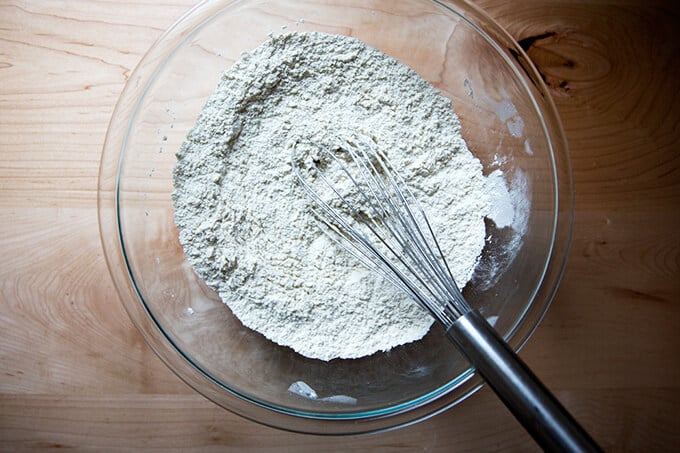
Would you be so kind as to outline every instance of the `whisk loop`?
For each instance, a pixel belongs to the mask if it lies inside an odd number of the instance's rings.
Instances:
[[[458,318],[471,310],[457,286],[425,212],[411,190],[387,158],[370,138],[359,136],[351,140],[338,140],[339,146],[331,148],[310,140],[307,154],[300,154],[297,145],[291,148],[291,157],[294,171],[301,185],[314,203],[311,208],[318,226],[339,244],[369,268],[378,272],[427,310],[447,328]]]

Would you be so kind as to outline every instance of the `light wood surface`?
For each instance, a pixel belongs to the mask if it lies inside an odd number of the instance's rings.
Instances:
[[[131,2],[76,0],[9,1],[0,2],[0,379],[0,450],[46,447],[176,449],[226,447],[236,450],[343,451],[351,447],[381,451],[531,451],[537,448],[493,394],[486,388],[454,409],[414,426],[389,433],[355,438],[327,438],[286,433],[261,426],[224,411],[192,391],[158,360],[129,322],[110,280],[98,237],[96,194],[99,159],[110,115],[130,72],[160,33],[190,7],[194,0]],[[607,451],[677,451],[680,447],[680,90],[680,41],[677,37],[680,11],[675,2],[509,1],[485,0],[478,3],[523,43],[552,90],[570,143],[576,188],[576,216],[573,242],[565,278],[545,320],[521,355]]]

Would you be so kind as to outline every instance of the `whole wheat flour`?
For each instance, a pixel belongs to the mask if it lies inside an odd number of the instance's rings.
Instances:
[[[244,56],[225,72],[178,153],[174,174],[175,219],[185,253],[197,274],[214,289],[244,325],[257,331],[278,344],[288,346],[305,356],[324,360],[361,357],[423,338],[433,321],[431,316],[389,283],[365,268],[318,229],[307,209],[308,200],[292,172],[290,147],[304,138],[333,147],[338,137],[362,133],[373,138],[405,179],[428,213],[458,285],[463,286],[470,278],[485,241],[484,217],[490,209],[480,162],[468,151],[449,100],[405,65],[354,38],[317,33],[294,33],[275,36]]]

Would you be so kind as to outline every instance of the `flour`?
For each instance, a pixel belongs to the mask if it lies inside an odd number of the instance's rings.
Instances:
[[[279,344],[288,346],[304,356],[325,360],[362,357],[422,338],[432,325],[432,317],[388,282],[366,269],[319,230],[309,214],[308,200],[292,172],[290,150],[302,137],[327,146],[337,146],[337,138],[361,133],[373,137],[427,211],[455,278],[461,288],[470,279],[485,241],[484,217],[490,210],[481,163],[468,151],[449,100],[409,68],[354,38],[316,33],[291,33],[273,37],[227,69],[177,154],[173,197],[176,221],[184,251],[197,274],[215,291],[243,324]]]
[[[492,195],[489,213],[486,215],[495,222],[497,228],[503,228],[512,225],[515,217],[515,211],[511,195],[507,187],[503,172],[499,168],[487,175],[487,185],[486,192]]]

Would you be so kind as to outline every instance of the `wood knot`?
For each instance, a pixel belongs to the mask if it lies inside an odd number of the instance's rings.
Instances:
[[[569,92],[575,82],[591,82],[606,77],[610,70],[610,65],[606,54],[602,54],[599,50],[600,46],[590,38],[582,35],[575,31],[566,31],[560,32],[548,31],[520,39],[518,43],[525,51],[535,66],[546,85],[554,91],[565,93]]]

